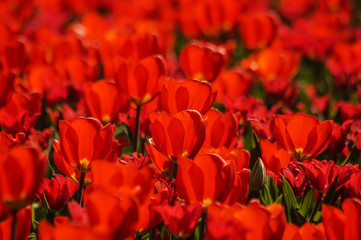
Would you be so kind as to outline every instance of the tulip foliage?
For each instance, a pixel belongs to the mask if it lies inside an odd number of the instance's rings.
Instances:
[[[1,0],[0,8],[0,240],[24,240],[28,239],[51,240],[111,240],[116,239],[157,240],[238,240],[361,239],[361,3],[350,0],[284,0],[280,1],[262,0],[144,0],[124,1],[102,0],[25,0]]]

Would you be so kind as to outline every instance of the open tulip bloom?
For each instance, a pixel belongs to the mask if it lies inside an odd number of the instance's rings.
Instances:
[[[349,0],[284,0],[280,1],[260,0],[251,1],[229,0],[149,0],[126,1],[100,0],[38,0],[30,1],[0,0],[0,240],[61,240],[112,240],[116,239],[153,240],[264,240],[268,239],[361,240],[361,2]]]

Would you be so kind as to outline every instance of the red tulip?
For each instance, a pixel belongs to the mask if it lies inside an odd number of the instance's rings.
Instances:
[[[29,134],[36,123],[41,111],[41,95],[37,92],[29,92],[23,85],[19,84],[16,88],[17,91],[12,94],[11,99],[7,103],[0,111],[0,124],[2,128],[6,133],[10,133],[14,136],[22,131],[25,135]]]
[[[162,173],[164,175],[170,177],[172,176],[173,166],[174,168],[174,163],[165,155],[158,151],[156,147],[152,145],[145,145],[145,147],[146,149],[149,154],[151,162],[154,164],[158,171]]]
[[[58,224],[54,226],[46,221],[42,221],[39,226],[38,235],[39,235],[39,239],[44,240],[60,240],[64,239],[73,240],[111,240],[113,236],[109,236],[104,234],[99,234],[95,233],[90,229],[85,228],[75,224],[67,224],[69,223]]]
[[[21,146],[17,146],[10,149],[9,152],[1,152],[0,155],[0,178],[0,201],[6,204],[10,208],[14,210],[20,209],[24,207],[34,200],[37,191],[44,176],[47,169],[47,162],[45,156],[40,153],[39,150],[33,147]]]
[[[276,143],[272,143],[267,140],[261,140],[260,143],[261,150],[262,156],[262,160],[264,164],[267,171],[271,171],[274,174],[278,174],[280,171],[282,167],[287,167],[290,162],[294,160],[285,150]]]
[[[176,189],[178,190],[180,198],[184,199],[188,203],[201,203],[207,206],[215,201],[224,202],[232,189],[235,181],[235,170],[233,162],[228,163],[218,155],[212,154],[197,155],[193,161],[187,158],[178,159],[178,172],[176,180]]]
[[[259,202],[252,201],[247,206],[235,205],[228,206],[212,204],[208,208],[209,217],[207,219],[207,230],[205,239],[241,239],[239,238],[248,240],[255,239],[281,239],[285,228],[286,221],[282,205],[278,204],[269,205],[268,207],[261,206]]]
[[[149,102],[159,93],[160,89],[160,78],[166,76],[166,70],[165,63],[164,59],[160,56],[156,55],[157,56],[150,56],[138,61],[131,59],[120,64],[117,74],[116,79],[117,84],[120,91],[123,94],[132,102],[138,105],[142,105]]]
[[[96,232],[113,236],[112,239],[125,239],[128,237],[134,237],[138,219],[138,210],[136,202],[130,197],[126,195],[117,196],[113,194],[99,191],[84,194],[84,204],[89,221],[89,228],[92,228]]]
[[[222,239],[226,240],[241,239],[239,238],[245,239],[247,231],[248,232],[252,230],[245,226],[233,216],[234,210],[235,207],[231,206],[230,208],[225,205],[213,205],[209,206],[208,210],[209,214],[207,218],[206,224],[207,226],[206,233],[204,238],[207,240],[215,240]]]
[[[118,114],[121,111],[127,111],[129,107],[126,99],[120,92],[117,88],[116,84],[110,81],[101,80],[96,82],[88,84],[84,86],[84,98],[87,109],[90,115],[91,116],[100,120],[104,123],[112,122],[115,123],[117,122]]]
[[[18,140],[19,139],[14,139],[12,135],[10,134],[8,134],[3,131],[1,132],[0,133],[0,151],[7,151],[12,147],[17,145],[23,141],[25,140],[25,135],[23,135],[23,138]],[[20,140],[21,142],[18,141]]]
[[[345,198],[349,198],[353,197],[357,198],[361,198],[361,171],[355,168],[354,167],[354,171],[351,172],[351,175],[349,180],[344,184],[343,189],[343,193],[345,197]]]
[[[165,225],[170,233],[176,236],[176,237],[185,238],[192,234],[197,225],[203,209],[202,205],[198,203],[187,205],[177,202],[174,206],[166,205],[160,205],[155,208],[161,215],[163,219]]]
[[[190,109],[199,111],[201,114],[205,114],[212,106],[214,102],[217,93],[212,90],[212,87],[209,83],[196,80],[177,81],[173,79],[169,80],[164,82],[164,84],[161,90],[160,97],[161,109],[171,114],[175,114],[183,110]]]
[[[274,132],[277,143],[282,147],[292,156],[297,159],[302,160],[316,157],[319,154],[327,148],[332,133],[333,121],[327,120],[321,123],[319,121],[316,117],[299,113],[297,113],[290,117],[282,115],[275,116]]]
[[[236,23],[238,17],[242,9],[243,4],[236,0],[230,0],[226,1],[218,0],[209,0],[207,1],[179,1],[180,7],[180,22],[181,28],[183,32],[187,37],[192,38],[196,37],[200,35],[204,35],[210,37],[218,37],[222,34],[232,31]]]
[[[199,155],[209,153],[213,153],[218,155],[222,158],[228,163],[232,162],[234,166],[235,170],[235,177],[233,187],[224,203],[230,205],[236,202],[245,203],[247,199],[249,188],[249,183],[250,172],[248,168],[250,159],[250,154],[247,150],[241,149],[236,149],[230,150],[224,146],[217,148],[207,147],[203,146],[198,154]]]
[[[38,66],[31,67],[28,77],[28,81],[31,89],[38,91],[41,95],[46,101],[50,105],[54,105],[62,100],[66,100],[68,95],[68,91],[67,87],[72,83],[68,80],[63,78],[58,74],[54,68],[46,65],[42,65]]]
[[[86,173],[90,171],[91,167],[91,163],[93,160],[116,161],[119,144],[113,137],[114,135],[115,127],[109,124],[104,126],[97,120],[93,118],[78,118],[70,122],[63,120],[59,122],[59,131],[60,139],[53,142],[54,152],[54,160],[57,167],[65,174],[70,177],[76,182],[78,182],[80,172],[81,173]]]
[[[361,233],[360,229],[361,221],[361,204],[360,200],[356,199],[346,199],[342,204],[342,211],[334,206],[322,205],[322,217],[327,239],[332,240],[342,239],[347,240],[361,239]]]
[[[89,186],[88,189],[93,191],[100,190],[106,191],[118,195],[130,195],[132,198],[140,203],[142,203],[148,199],[153,194],[154,190],[154,182],[152,178],[154,171],[153,167],[147,167],[139,169],[134,165],[122,165],[124,164],[115,165],[115,163],[100,161],[95,161],[93,167],[91,174],[93,180],[92,185]]]
[[[203,80],[211,82],[214,81],[221,71],[225,66],[225,61],[226,49],[222,47],[216,47],[215,45],[208,43],[204,43],[196,42],[190,44],[183,48],[180,54],[179,59],[182,68],[188,78],[193,78],[199,80]]]
[[[216,102],[222,102],[225,97],[233,99],[239,97],[237,96],[245,95],[249,94],[251,90],[254,83],[254,79],[250,73],[239,67],[240,68],[236,68],[222,71],[217,78],[212,84],[213,89],[217,91],[217,95]]]
[[[132,33],[130,34],[118,31],[115,29],[109,29],[104,36],[104,38],[101,42],[99,46],[99,51],[101,60],[104,68],[104,72],[105,78],[113,78],[116,74],[116,69],[118,66],[117,62],[121,59],[127,59],[131,57],[138,60],[148,57],[153,55],[160,54],[162,50],[159,45],[160,40],[157,34],[149,31]]]
[[[15,236],[15,240],[28,240],[28,237],[30,233],[30,231],[32,220],[32,211],[30,207],[26,207],[16,213],[17,217],[17,223]],[[9,218],[1,222],[0,223],[0,239],[5,239],[3,240],[11,239],[12,227],[12,223],[13,217],[9,217]]]
[[[337,189],[341,188],[350,178],[352,172],[352,168],[345,166],[340,167],[332,161],[325,161],[327,160],[320,161],[314,159],[300,163],[305,175],[307,178],[312,188],[313,188],[320,192],[326,192],[334,181],[337,175],[339,176],[337,184]]]
[[[192,110],[184,110],[172,116],[165,112],[158,115],[154,114],[150,118],[152,122],[151,136],[152,134],[151,144],[160,152],[170,159],[175,159],[182,156],[192,158],[197,154],[203,143],[205,138],[207,122],[202,117],[199,112]]]
[[[230,149],[236,145],[238,138],[238,124],[237,120],[233,114],[229,112],[223,114],[219,111],[215,109],[210,109],[204,116],[208,121],[208,127],[206,137],[204,144],[206,146],[211,146],[215,148],[220,148],[218,147],[224,146]]]
[[[161,215],[156,211],[156,207],[162,205],[167,204],[169,200],[170,195],[169,193],[169,189],[166,187],[157,187],[157,185],[156,184],[157,193],[153,194],[145,201],[140,205],[138,205],[138,210],[139,216],[138,214],[139,219],[138,220],[137,231],[139,232],[148,231],[154,228],[159,224],[161,223],[162,219]]]
[[[264,84],[264,88],[268,99],[272,101],[281,101],[284,105],[288,106],[292,106],[296,101],[298,96],[298,85],[295,83],[289,80],[285,80],[279,79],[276,78],[271,81],[265,81]]]
[[[217,148],[203,146],[198,153],[199,155],[209,153],[214,153],[218,155],[224,159],[227,163],[231,161],[232,161],[235,167],[236,172],[238,172],[244,169],[248,169],[249,167],[250,158],[250,154],[247,150],[238,148],[233,149],[229,149],[224,146]]]
[[[285,167],[281,168],[280,172],[288,181],[292,188],[294,193],[297,197],[302,195],[307,185],[306,177],[302,170],[300,169],[296,163],[292,162],[287,166],[289,167]],[[280,188],[282,187],[282,182],[280,178],[277,178],[277,183]]]
[[[348,132],[350,129],[352,124],[352,120],[347,120],[349,121],[345,121],[342,125],[334,124],[334,125],[328,148],[327,147],[327,152],[331,154],[332,155],[336,155],[342,151],[346,146],[347,140],[347,136]]]
[[[244,45],[249,49],[260,49],[266,47],[273,39],[276,34],[277,30],[277,25],[278,27],[280,21],[276,13],[269,11],[265,11],[253,12],[253,11],[248,13],[242,14],[239,21],[239,31],[241,34]]]
[[[45,206],[45,199],[51,211],[57,211],[61,209],[69,200],[73,195],[78,188],[78,184],[74,183],[71,179],[59,174],[55,174],[54,177],[50,181],[48,178],[44,178],[38,190],[37,194],[36,194],[42,205]]]
[[[297,1],[287,0],[283,0],[279,2],[280,6],[279,7],[282,14],[284,16],[289,19],[294,20],[300,17],[309,12],[313,4],[313,1],[311,0],[303,0]]]
[[[249,123],[250,123],[252,128],[256,133],[259,140],[268,140],[273,142],[274,140],[274,135],[273,131],[274,127],[274,117],[272,117],[267,119],[256,119],[258,118],[252,119],[248,119]]]
[[[290,80],[297,74],[299,67],[301,56],[299,53],[276,48],[267,48],[263,50],[250,56],[248,59],[242,60],[242,66],[246,69],[248,69],[256,73],[264,82],[273,80],[278,79],[286,81]]]
[[[317,226],[315,226],[308,222],[307,222],[301,227],[288,223],[286,225],[285,232],[284,232],[282,240],[321,240],[326,239],[326,237],[321,229]]]

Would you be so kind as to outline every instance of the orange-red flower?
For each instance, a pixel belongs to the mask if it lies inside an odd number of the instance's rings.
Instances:
[[[44,220],[40,223],[38,233],[40,239],[45,240],[60,240],[64,239],[73,240],[111,240],[113,237],[103,234],[99,234],[95,233],[89,229],[82,227],[78,225],[65,223],[53,225],[48,222]]]
[[[300,168],[295,162],[291,162],[288,166],[289,167],[285,167],[281,168],[280,173],[281,174],[285,177],[291,186],[296,197],[301,196],[306,188],[307,184],[308,185],[306,177],[304,173]],[[282,186],[282,182],[279,175],[277,177],[276,181],[280,189]]]
[[[27,135],[30,131],[35,125],[40,114],[41,110],[41,95],[37,92],[33,92],[29,91],[20,83],[15,87],[16,91],[12,94],[11,98],[4,107],[0,109],[0,124],[2,128],[6,133],[11,133],[14,137],[18,132],[23,132]]]
[[[147,103],[153,99],[159,93],[160,89],[160,79],[162,76],[166,76],[166,70],[164,58],[159,55],[155,55],[144,58],[140,60],[129,59],[120,64],[116,77],[117,84],[120,91],[132,102],[138,105],[142,105]]]
[[[320,123],[318,119],[310,115],[306,115],[301,113],[297,113],[291,116],[279,115],[275,117],[274,130],[276,142],[282,147],[292,156],[297,159],[302,160],[316,157],[319,154],[324,151],[327,147],[332,133],[333,121],[329,120]]]
[[[236,202],[245,203],[247,199],[249,187],[248,183],[250,175],[250,170],[248,169],[250,160],[250,153],[246,150],[237,148],[231,150],[223,146],[219,148],[215,148],[211,147],[203,146],[198,154],[199,155],[209,153],[213,153],[218,155],[222,158],[228,163],[232,162],[234,166],[236,175],[235,174],[234,184],[232,189],[227,198],[224,202],[226,204],[232,204]]]
[[[55,221],[55,227],[51,227],[47,223],[43,222],[40,224],[39,233],[40,238],[45,240],[56,239],[63,239],[64,235],[68,239],[85,239],[98,240],[103,239],[107,240],[114,239],[127,239],[134,238],[135,229],[138,219],[138,210],[135,202],[130,196],[118,196],[107,192],[94,191],[90,192],[85,192],[84,199],[85,209],[75,202],[68,203],[68,208],[72,219],[65,217],[59,221]]]
[[[161,52],[159,45],[159,41],[158,37],[155,33],[151,32],[128,34],[123,33],[115,30],[116,29],[110,29],[104,34],[104,38],[99,46],[99,51],[104,70],[104,74],[105,78],[114,78],[118,66],[117,62],[121,59],[126,58],[126,59],[132,57],[139,60],[156,54],[160,54]]]
[[[221,71],[225,66],[226,49],[223,47],[218,47],[210,43],[195,42],[190,44],[183,48],[180,54],[179,58],[180,64],[185,74],[188,78],[192,78],[200,80],[205,80],[210,82],[214,81]]]
[[[212,87],[209,83],[196,80],[191,80],[177,81],[174,79],[169,79],[171,80],[165,81],[160,93],[160,101],[162,109],[163,110],[171,114],[175,114],[183,110],[190,109],[199,111],[201,114],[205,114],[209,110],[213,104],[217,93],[212,90]]]
[[[361,239],[361,232],[360,228],[361,222],[361,204],[360,200],[356,199],[348,199],[343,202],[342,207],[342,211],[334,206],[322,205],[322,217],[327,239],[332,240],[342,239],[347,240]]]
[[[84,205],[86,210],[85,215],[87,215],[89,220],[89,225],[87,226],[100,234],[106,234],[112,236],[112,239],[125,239],[128,237],[134,237],[138,219],[138,210],[136,202],[130,195],[115,195],[109,192],[93,191],[84,195]]]
[[[267,140],[261,140],[260,143],[262,158],[262,160],[264,164],[267,171],[271,171],[272,173],[277,174],[279,173],[282,167],[287,167],[293,158],[281,147],[276,143],[272,143]]]
[[[202,204],[196,203],[188,205],[176,202],[174,206],[166,205],[157,206],[156,209],[161,215],[163,219],[165,225],[171,234],[181,238],[185,238],[191,235],[197,225],[199,219],[201,215],[203,208]]]
[[[21,137],[21,139],[16,139],[10,134],[8,134],[3,131],[1,132],[0,133],[0,151],[7,151],[12,147],[22,143],[25,138],[25,135],[23,134],[18,134],[17,137]]]
[[[180,5],[180,22],[181,28],[184,34],[188,37],[196,37],[202,34],[206,36],[212,37],[216,37],[222,34],[227,33],[233,29],[241,10],[242,5],[239,1],[235,0],[221,1],[223,0],[208,0],[194,1],[184,0],[182,1],[178,1]]]
[[[206,239],[244,239],[248,240],[257,239],[281,239],[285,228],[286,220],[283,207],[281,204],[273,204],[266,207],[260,205],[259,201],[251,201],[247,206],[243,206],[236,204],[229,206],[213,204],[209,206],[208,210],[209,216],[207,219],[207,226]]]
[[[59,122],[59,131],[60,139],[53,142],[54,152],[54,161],[59,170],[70,177],[76,182],[78,181],[80,173],[86,173],[90,171],[92,161],[96,160],[115,161],[117,157],[117,153],[119,145],[117,141],[113,139],[115,127],[109,124],[103,126],[100,121],[93,118],[78,118],[70,122],[63,120]]]
[[[32,210],[30,207],[26,207],[16,213],[17,217],[16,236],[15,240],[27,240],[29,236],[30,232],[32,216]],[[9,217],[9,218],[1,222],[0,223],[0,238],[5,240],[10,239],[11,239],[12,227],[12,223],[13,217]]]
[[[49,66],[43,65],[38,66],[31,67],[28,77],[28,82],[31,88],[32,89],[38,91],[41,95],[41,96],[45,98],[46,102],[50,105],[54,105],[61,100],[65,100],[68,94],[67,88],[70,84],[70,81],[61,77],[55,70],[55,69]]]
[[[176,188],[179,193],[179,197],[189,203],[201,203],[207,206],[215,201],[224,202],[227,198],[233,187],[235,180],[235,174],[236,174],[233,162],[226,163],[226,161],[216,154],[205,154],[201,155],[197,155],[193,161],[187,158],[178,159],[178,171],[176,181]]]
[[[224,114],[219,111],[215,109],[210,109],[204,116],[208,121],[208,126],[206,138],[204,142],[204,146],[211,146],[215,148],[220,148],[218,147],[224,146],[230,149],[236,145],[238,138],[238,123],[235,117],[232,113],[228,112]]]
[[[314,226],[314,225],[308,222],[307,222],[301,227],[288,223],[287,222],[286,227],[283,235],[282,240],[321,240],[326,239],[326,237],[321,226],[321,225]],[[339,238],[342,239],[344,238]]]
[[[350,180],[351,174],[355,169],[352,167],[346,165],[341,167],[336,164],[332,161],[325,161],[327,160],[320,161],[314,159],[306,161],[298,164],[302,167],[302,169],[309,182],[310,186],[320,192],[327,192],[331,185],[334,181],[338,175],[337,189],[341,188],[346,182]]]
[[[252,11],[248,13],[242,14],[239,20],[239,31],[241,34],[243,43],[246,47],[250,49],[260,49],[266,47],[273,39],[276,34],[279,21],[278,17],[275,12],[267,11],[262,11],[254,12]]]
[[[165,112],[160,113],[159,115],[155,114],[150,116],[152,123],[151,136],[152,134],[151,145],[153,146],[160,152],[170,159],[174,160],[178,157],[187,157],[192,158],[197,154],[203,143],[206,135],[206,131],[207,121],[203,119],[199,112],[192,110],[184,110],[172,116]]]
[[[98,119],[105,123],[112,122],[117,122],[118,114],[120,111],[124,111],[128,110],[128,103],[126,98],[121,94],[116,85],[116,84],[110,81],[101,80],[93,83],[86,84],[84,87],[84,97],[86,106],[88,111],[91,116]]]
[[[89,190],[100,190],[110,192],[119,195],[130,195],[141,204],[143,202],[150,197],[154,190],[154,182],[152,176],[154,172],[152,167],[146,167],[139,169],[134,165],[131,164],[127,165],[120,164],[115,166],[115,163],[100,161],[94,161],[94,168],[92,171],[92,178],[93,180],[92,185],[89,186]]]
[[[264,81],[271,81],[275,79],[285,80],[286,81],[290,80],[297,74],[299,67],[301,56],[299,53],[282,49],[269,47],[261,51],[250,56],[248,59],[242,60],[242,66],[246,69],[250,70],[254,72]]]
[[[245,95],[249,93],[251,89],[254,82],[251,74],[243,69],[239,67],[237,68],[222,71],[217,78],[212,84],[213,89],[217,91],[217,95],[216,102],[221,101],[225,98],[229,98],[234,99],[242,95]]]
[[[44,155],[37,149],[33,147],[21,146],[17,146],[10,149],[9,152],[0,152],[0,201],[6,204],[10,208],[16,210],[21,209],[34,200],[37,191],[42,179],[44,176],[47,169],[47,161]]]
[[[57,211],[61,209],[69,200],[73,195],[78,188],[78,184],[74,183],[70,178],[67,178],[60,174],[54,174],[52,179],[45,178],[43,179],[39,188],[36,195],[43,206],[49,205],[50,210]]]

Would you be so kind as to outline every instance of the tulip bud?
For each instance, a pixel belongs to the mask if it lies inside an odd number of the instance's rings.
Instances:
[[[267,177],[265,168],[263,162],[261,158],[258,158],[255,163],[252,169],[250,176],[250,185],[251,189],[255,191],[259,191],[263,186],[266,182],[266,177]]]

